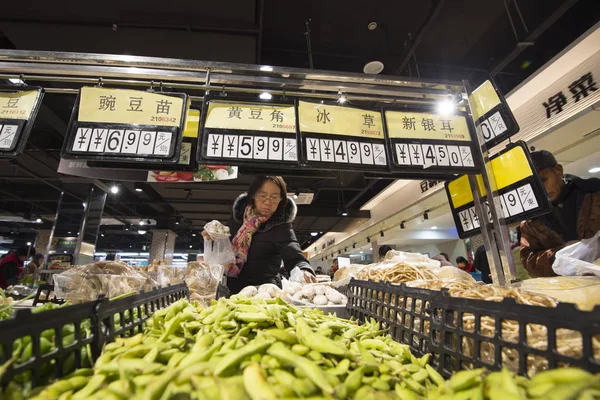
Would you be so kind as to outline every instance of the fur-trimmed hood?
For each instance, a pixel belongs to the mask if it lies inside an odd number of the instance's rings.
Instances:
[[[269,230],[277,226],[288,223],[293,223],[297,213],[297,207],[295,203],[292,199],[288,198],[287,203],[282,213],[276,213],[264,223],[260,226],[259,231],[264,232]],[[238,223],[243,224],[244,214],[245,210],[249,203],[249,198],[246,192],[235,200],[233,207],[233,219]]]

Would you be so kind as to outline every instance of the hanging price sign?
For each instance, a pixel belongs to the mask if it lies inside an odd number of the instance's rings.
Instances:
[[[2,85],[0,87],[0,158],[10,158],[20,154],[23,150],[32,127],[43,97],[42,89],[38,87]]]
[[[472,114],[476,124],[477,134],[481,137],[489,148],[507,139],[517,133],[520,129],[513,115],[504,98],[499,91],[493,81],[488,80],[472,92],[469,98]]]
[[[89,160],[116,161],[126,161],[132,163],[177,163],[180,155],[183,129],[185,118],[187,95],[178,93],[162,93],[93,87],[83,87],[80,92],[67,132],[66,140],[63,146],[62,157]]]
[[[380,112],[376,111],[319,103],[300,101],[298,107],[299,122],[303,156],[303,162],[307,165],[321,168],[361,170],[388,170],[388,156],[385,144],[383,124]]]
[[[541,181],[531,161],[527,147],[524,142],[517,142],[491,158],[490,162],[500,202],[500,218],[504,218],[507,224],[536,217],[550,211],[551,205]],[[485,217],[491,224],[492,220],[488,199],[485,200],[485,216],[480,216],[476,213],[472,189],[468,177],[464,175],[457,179],[444,184],[460,239],[480,234],[480,218]],[[476,175],[479,191],[486,198],[486,193],[481,175]]]
[[[212,163],[223,160],[236,165],[278,164],[284,166],[298,166],[298,151],[296,133],[296,112],[293,104],[269,104],[238,102],[227,102],[216,100],[206,100],[204,106],[202,143],[199,149],[198,158],[199,163]]]
[[[468,173],[479,172],[479,160],[476,156],[476,145],[466,115],[461,113],[454,115],[445,116],[421,111],[409,111],[390,109],[385,109],[384,113],[388,138],[393,155],[392,170],[399,171],[448,174],[453,173]]]

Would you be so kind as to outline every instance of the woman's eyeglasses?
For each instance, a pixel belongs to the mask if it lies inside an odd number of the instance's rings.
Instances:
[[[260,193],[256,195],[256,198],[263,203],[269,200],[273,203],[279,203],[281,200],[281,196],[279,195],[275,195],[267,196],[269,195],[262,193]]]

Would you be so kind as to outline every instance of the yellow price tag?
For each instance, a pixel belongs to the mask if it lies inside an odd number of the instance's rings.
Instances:
[[[389,138],[416,139],[445,140],[470,141],[471,137],[465,116],[459,115],[442,116],[436,114],[415,112],[393,111],[385,111],[388,132]]]
[[[305,102],[301,101],[298,106],[300,129],[305,132],[351,136],[384,140],[381,114],[375,111],[346,107],[325,104]]]
[[[275,132],[292,133],[296,133],[296,119],[294,106],[288,105],[269,105],[246,103],[235,103],[211,102],[208,107],[207,116],[205,124],[205,128],[264,131]]]
[[[481,85],[473,91],[469,99],[470,104],[472,107],[472,112],[474,120],[476,121],[502,102],[497,94],[491,81],[487,80]]]
[[[0,92],[0,118],[26,120],[28,120],[39,96],[41,92],[37,91],[24,91],[12,93]]]

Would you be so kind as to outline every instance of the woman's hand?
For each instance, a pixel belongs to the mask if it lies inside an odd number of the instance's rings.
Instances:
[[[317,283],[317,280],[315,276],[309,272],[307,271],[303,271],[304,273],[304,279],[306,283]]]
[[[203,230],[201,234],[205,241],[209,241],[210,242],[214,241],[214,238],[211,237],[209,233],[205,230]]]

